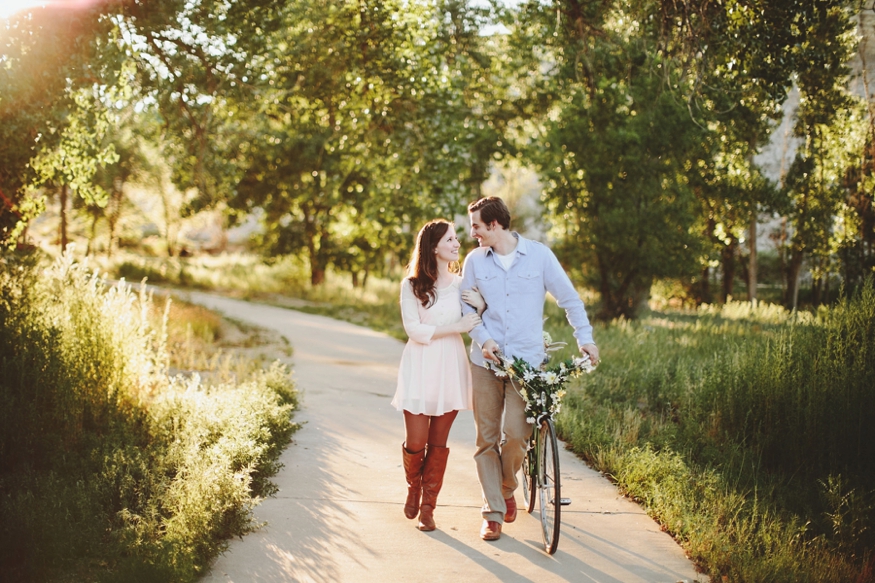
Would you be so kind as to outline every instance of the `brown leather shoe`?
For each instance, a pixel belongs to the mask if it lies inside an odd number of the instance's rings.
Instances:
[[[498,540],[501,535],[502,524],[496,521],[492,521],[484,520],[480,533],[481,538],[486,541],[491,541]]]
[[[514,496],[505,499],[506,505],[506,513],[504,519],[504,523],[510,523],[514,522],[517,516],[517,507]]]

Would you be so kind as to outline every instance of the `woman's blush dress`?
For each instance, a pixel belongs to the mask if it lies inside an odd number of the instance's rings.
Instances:
[[[451,411],[472,409],[472,384],[468,358],[461,334],[456,333],[434,339],[435,327],[455,323],[461,319],[460,287],[461,277],[454,276],[453,282],[445,288],[436,290],[437,296],[435,303],[426,309],[415,296],[409,279],[403,280],[401,288],[401,308],[403,324],[409,339],[404,349],[399,367],[397,389],[391,404],[397,409],[432,416],[438,416]]]

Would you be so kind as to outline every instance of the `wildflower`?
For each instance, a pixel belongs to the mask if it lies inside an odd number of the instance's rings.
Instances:
[[[525,404],[527,422],[533,424],[544,414],[553,415],[560,413],[562,401],[567,393],[564,386],[570,377],[577,377],[583,372],[589,372],[594,369],[587,354],[561,363],[553,368],[547,368],[548,360],[539,367],[534,367],[524,360],[517,358],[509,359],[501,356],[500,364],[488,363],[488,367],[500,378],[512,378],[517,389]],[[545,339],[549,341],[549,334]]]

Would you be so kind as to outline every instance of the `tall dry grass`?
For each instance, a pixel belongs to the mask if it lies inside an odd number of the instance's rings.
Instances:
[[[34,260],[6,255],[0,265],[0,415],[0,571],[12,581],[193,581],[230,538],[253,529],[250,508],[272,490],[269,477],[276,470],[279,453],[296,427],[290,419],[298,398],[285,368],[277,364],[236,383],[204,383],[198,375],[170,376],[166,319],[164,306],[157,308],[148,293],[135,294],[123,285],[107,288],[100,277],[65,256],[47,268]]]

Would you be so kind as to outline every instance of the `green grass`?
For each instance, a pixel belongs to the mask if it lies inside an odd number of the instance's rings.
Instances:
[[[875,429],[869,420],[875,411],[875,293],[870,285],[857,297],[815,314],[789,314],[781,308],[737,302],[723,307],[705,306],[694,313],[653,314],[636,322],[616,322],[595,332],[604,360],[595,373],[585,377],[570,395],[559,421],[561,433],[575,451],[619,484],[623,491],[638,501],[674,535],[711,577],[735,581],[873,581],[875,506]],[[568,326],[556,326],[562,315],[554,308],[552,336],[571,341]]]
[[[250,255],[228,255],[185,258],[160,258],[119,255],[111,261],[103,260],[100,267],[112,277],[139,282],[145,278],[151,284],[216,291],[227,295],[336,318],[384,332],[400,339],[407,340],[400,319],[398,305],[401,281],[370,276],[367,285],[354,287],[348,278],[331,271],[327,272],[325,285],[310,287],[306,262],[293,257],[283,257],[267,262]]]
[[[233,359],[204,359],[226,328],[215,316],[193,306],[157,304],[145,293],[135,294],[125,287],[105,287],[103,280],[65,257],[48,267],[7,254],[0,264],[0,423],[0,571],[11,581],[185,582],[195,580],[231,537],[253,530],[251,507],[274,489],[268,478],[278,469],[278,456],[296,427],[290,419],[298,398],[285,368],[277,363],[265,369]],[[206,363],[198,371],[175,375],[194,362]]]
[[[649,314],[639,320],[596,325],[595,335],[604,359],[596,371],[572,386],[558,422],[562,436],[576,453],[617,483],[620,490],[641,503],[684,547],[708,577],[726,582],[875,582],[875,430],[875,337],[875,295],[870,284],[859,296],[818,312],[791,313],[777,305],[741,302]],[[248,287],[251,297],[355,322],[405,339],[398,309],[398,282],[372,279],[366,289],[352,287],[346,280],[330,273],[326,286],[310,289],[302,280],[275,295],[275,284],[236,284],[238,289]],[[547,328],[555,340],[569,341],[570,348],[555,357],[568,357],[575,344],[561,309],[547,302]]]

